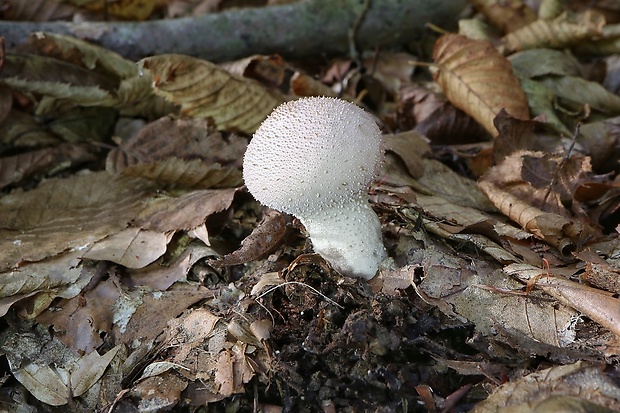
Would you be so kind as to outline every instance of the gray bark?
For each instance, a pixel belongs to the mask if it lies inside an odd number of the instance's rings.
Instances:
[[[348,32],[362,11],[364,2],[360,0],[308,0],[288,5],[236,10],[190,18],[170,19],[141,22],[94,22],[82,23],[54,22],[40,23],[0,21],[0,34],[4,36],[7,47],[12,48],[27,41],[30,32],[43,31],[66,34],[95,42],[124,56],[136,60],[153,54],[176,53],[197,56],[216,62],[236,59],[257,53],[262,54],[278,53],[291,58],[348,53],[349,49]],[[405,43],[419,38],[427,21],[443,27],[451,27],[466,4],[467,0],[371,0],[370,7],[367,11],[357,33],[358,46],[365,49]]]

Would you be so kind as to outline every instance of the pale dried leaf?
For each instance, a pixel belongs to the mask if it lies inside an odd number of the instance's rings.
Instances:
[[[120,345],[117,346],[109,350],[101,357],[96,350],[79,358],[76,363],[76,367],[71,373],[71,386],[72,394],[75,398],[85,393],[91,387],[102,377],[106,369],[118,352]]]
[[[240,169],[242,156],[247,146],[247,139],[232,135],[224,139],[221,134],[204,119],[174,119],[170,117],[164,117],[143,127],[132,137],[110,152],[106,161],[106,169],[111,172],[120,173],[128,167],[144,163],[146,164],[170,158],[178,158],[186,160],[199,159],[209,165],[219,163],[235,169]]]
[[[129,268],[141,268],[153,262],[163,255],[166,251],[166,247],[172,236],[172,233],[164,233],[132,227],[111,235],[102,240],[98,241],[83,254],[83,258],[97,260],[111,261]]]
[[[43,175],[54,168],[54,172],[59,172],[59,166],[64,166],[69,167],[76,163],[84,163],[96,160],[91,146],[75,144],[62,144],[58,146],[49,147],[0,158],[0,188],[13,184],[18,183],[23,180],[38,175]]]
[[[244,184],[240,170],[236,168],[225,167],[217,163],[208,164],[199,159],[187,160],[176,158],[166,158],[166,159],[149,163],[145,163],[129,166],[123,170],[122,174],[126,176],[144,178],[162,184],[171,185],[182,188],[194,188],[199,189],[236,187]]]
[[[77,283],[83,270],[79,267],[81,252],[75,251],[35,263],[22,266],[13,270],[0,274],[0,297],[8,297],[19,295],[28,294],[32,292],[54,292],[59,296],[66,298],[70,298],[80,292],[79,287],[76,292],[71,286],[80,286],[82,282]]]
[[[265,87],[253,80],[240,77],[229,73],[210,62],[183,55],[161,55],[144,59],[138,63],[152,74],[155,93],[181,106],[183,115],[198,118],[212,118],[220,130],[236,130],[250,134],[254,132],[259,125],[276,106],[284,100]]]
[[[452,104],[467,113],[483,125],[490,134],[496,137],[497,131],[492,121],[500,110],[504,109],[513,116],[522,119],[529,119],[529,111],[526,97],[521,87],[518,79],[513,73],[511,63],[495,49],[489,42],[477,40],[471,40],[459,35],[448,34],[439,38],[435,44],[433,56],[438,68],[433,75],[435,80],[440,86]]]
[[[143,209],[145,200],[151,196],[155,188],[150,182],[142,180],[111,175],[105,171],[78,175],[65,179],[51,179],[42,183],[35,189],[25,192],[15,192],[0,199],[0,270],[5,270],[25,261],[37,261],[70,249],[85,249],[102,238],[126,228],[129,222]]]
[[[253,287],[250,293],[253,297],[258,295],[269,287],[280,285],[286,281],[276,272],[264,273]]]
[[[552,20],[561,15],[564,10],[565,4],[564,0],[541,0],[538,11],[538,17],[543,20]]]
[[[471,0],[471,3],[482,12],[493,25],[500,29],[501,33],[508,33],[520,28],[536,20],[536,13],[521,0]]]
[[[47,365],[42,365],[30,363],[16,370],[12,371],[13,376],[36,398],[42,402],[52,406],[61,406],[67,404],[69,400],[69,390],[67,384],[60,375],[63,369],[59,368],[54,369]],[[67,372],[65,371],[63,377]]]
[[[128,270],[124,275],[124,279],[127,285],[134,286],[141,286],[155,290],[164,291],[177,282],[186,282],[189,271],[196,262],[207,257],[214,257],[219,254],[214,250],[198,243],[190,243],[172,263],[167,263],[166,265],[156,262],[142,269],[134,270]]]
[[[500,387],[487,399],[470,411],[474,413],[495,413],[499,411],[560,412],[592,412],[609,413],[602,405],[613,411],[620,410],[620,389],[604,370],[582,361],[569,365],[561,365],[535,372],[519,379],[505,383]],[[564,395],[595,403],[600,406],[586,404],[558,404],[548,410],[532,410],[547,400]]]
[[[544,20],[537,20],[522,28],[506,35],[502,40],[504,46],[507,53],[528,49],[546,47],[558,49],[576,44],[576,43],[603,35],[603,28],[605,25],[605,16],[595,11],[589,10],[585,12],[575,15],[564,13],[552,21]]]
[[[71,20],[74,14],[79,10],[75,7],[60,1],[40,0],[23,1],[21,0],[6,0],[3,2],[2,17],[3,20],[19,21],[30,21],[47,22],[57,20]]]
[[[580,312],[620,337],[620,315],[617,310],[620,306],[620,300],[614,298],[612,293],[583,285],[558,276],[550,275],[544,275],[541,269],[527,264],[512,264],[504,268],[504,272],[525,282],[534,282],[536,286],[566,305]]]
[[[202,225],[207,217],[215,213],[220,212],[230,207],[237,189],[204,190],[198,190],[184,194],[175,198],[162,196],[149,204],[133,222],[134,226],[161,232],[192,229]]]

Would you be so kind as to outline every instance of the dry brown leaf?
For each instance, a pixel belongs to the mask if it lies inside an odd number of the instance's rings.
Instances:
[[[396,134],[392,134],[384,135],[384,142],[386,150],[394,153],[402,160],[406,167],[409,174],[414,178],[420,178],[424,173],[423,157],[431,153],[431,149],[426,138],[413,131]]]
[[[515,196],[508,192],[501,189],[491,182],[482,180],[478,184],[479,187],[501,212],[512,220],[520,225],[524,229],[530,232],[538,238],[543,240],[556,247],[565,254],[574,248],[576,243],[583,240],[590,235],[591,230],[577,220],[570,220],[558,214],[546,212],[536,207],[530,205],[529,201],[524,200]]]
[[[12,156],[0,157],[0,188],[17,183],[25,179],[38,175],[45,175],[45,173],[52,169],[57,172],[59,166],[69,167],[76,163],[82,163],[94,161],[95,157],[91,146],[87,145],[71,144],[66,143],[55,147],[49,147],[22,153]]]
[[[605,16],[595,11],[587,11],[577,15],[573,15],[565,13],[551,21],[543,20],[538,20],[518,30],[506,35],[502,40],[506,53],[510,53],[521,50],[545,47],[556,48],[558,49],[576,44],[576,43],[603,35],[603,28],[605,25]]]
[[[246,78],[254,79],[269,87],[276,88],[280,88],[283,86],[288,73],[291,70],[286,62],[281,56],[276,54],[272,55],[254,55],[246,58],[231,62],[218,64],[228,72]]]
[[[459,35],[448,34],[439,38],[435,44],[433,56],[438,68],[434,73],[434,79],[440,86],[452,104],[469,114],[480,123],[495,137],[498,133],[493,123],[493,119],[502,108],[516,118],[529,119],[529,112],[527,100],[518,79],[513,73],[511,63],[503,56],[487,41],[471,40]]]
[[[141,405],[148,405],[151,410],[158,411],[171,411],[182,399],[181,397],[188,384],[187,380],[180,376],[175,371],[166,371],[160,375],[148,377],[131,388],[129,395],[141,401]]]
[[[139,75],[138,69],[135,63],[127,59],[112,51],[74,37],[55,33],[37,32],[31,35],[29,39],[29,44],[37,50],[40,54],[80,66],[86,69],[108,75],[112,75],[119,79],[126,79]],[[149,79],[147,77],[146,81],[148,86]]]
[[[98,240],[126,228],[128,224],[144,207],[145,200],[151,197],[155,189],[153,184],[144,180],[111,175],[105,171],[78,175],[65,179],[51,179],[42,183],[34,190],[23,192],[15,192],[0,199],[0,270],[5,270],[27,261],[37,261],[60,253],[66,250],[84,250]]]
[[[471,0],[471,3],[482,12],[493,25],[500,29],[501,33],[508,33],[520,28],[536,20],[536,15],[533,10],[520,0]]]
[[[265,214],[262,222],[254,229],[250,235],[243,240],[240,248],[233,252],[219,259],[211,261],[212,265],[219,266],[228,266],[241,264],[258,259],[271,251],[281,243],[286,232],[287,226],[287,222],[282,214],[274,211],[270,211]]]
[[[276,106],[283,102],[283,99],[267,88],[255,81],[231,74],[210,62],[183,55],[160,55],[141,60],[138,64],[152,74],[155,93],[181,106],[183,115],[198,118],[212,118],[220,130],[235,130],[250,134],[254,132],[259,125]]]
[[[104,239],[97,242],[83,254],[83,258],[97,260],[114,262],[129,268],[141,268],[155,261],[165,253],[167,245],[173,234],[146,230],[132,227],[111,235]]]
[[[57,59],[35,55],[21,55],[7,54],[1,77],[6,84],[13,89],[25,93],[36,93],[56,99],[63,99],[79,105],[90,106],[96,105],[107,106],[113,106],[118,103],[114,92],[118,84],[115,80],[109,77]]]
[[[135,226],[144,229],[148,229],[164,233],[172,231],[193,229],[203,224],[206,218],[215,213],[223,211],[230,207],[235,194],[239,188],[211,190],[199,190],[187,193],[177,197],[160,197],[149,204],[132,223]]]
[[[20,299],[31,293],[44,292],[50,294],[52,298],[58,297],[71,298],[78,294],[83,287],[87,284],[92,276],[79,267],[81,252],[75,251],[35,263],[22,266],[14,270],[5,272],[0,275],[0,298],[16,297]],[[0,311],[1,316],[5,314]]]
[[[618,310],[620,306],[620,300],[614,298],[612,293],[594,288],[557,276],[546,274],[539,268],[526,264],[512,264],[504,268],[504,272],[519,279],[524,282],[534,282],[535,286],[557,299],[564,304],[580,312],[620,337],[620,314]]]
[[[112,277],[97,284],[93,289],[84,292],[79,296],[61,302],[51,311],[44,312],[37,317],[37,322],[44,326],[50,326],[51,330],[55,333],[55,337],[63,343],[76,354],[88,354],[103,345],[102,333],[110,332],[114,321],[112,309],[122,293],[117,279]]]
[[[240,182],[241,177],[240,173],[241,163],[247,144],[247,139],[232,135],[226,139],[204,119],[173,119],[169,117],[164,117],[141,128],[138,133],[110,152],[106,161],[106,169],[111,172],[120,173],[133,166],[133,172],[126,174],[135,175],[147,173],[152,176],[153,168],[161,168],[167,164],[157,164],[157,161],[169,161],[181,169],[188,169],[196,177],[188,177],[195,181],[202,176],[204,181],[210,174],[224,177],[227,182]],[[184,165],[182,161],[200,160],[203,165],[192,162]],[[215,180],[214,184],[221,182],[221,178]],[[174,183],[168,177],[165,182]]]
[[[130,20],[136,20],[140,21],[148,19],[159,4],[160,6],[162,2],[161,0],[118,0],[103,3],[97,0],[67,0],[67,2],[91,11],[102,13],[111,14],[120,18]]]
[[[4,154],[7,150],[12,151],[16,149],[43,147],[60,143],[60,140],[48,131],[42,128],[32,115],[16,110],[11,110],[6,118],[0,125],[0,148]]]
[[[134,270],[128,270],[124,273],[123,277],[125,284],[131,287],[145,287],[154,290],[164,291],[168,289],[176,282],[187,282],[187,276],[193,266],[200,260],[207,257],[213,257],[218,256],[218,253],[209,247],[195,243],[190,243],[173,262],[168,262],[164,265],[158,262],[152,264],[142,269]]]
[[[297,96],[325,96],[338,97],[338,94],[328,86],[313,77],[298,71],[293,74],[290,80],[290,90]]]
[[[34,21],[45,22],[57,20],[71,20],[78,9],[75,7],[63,2],[46,0],[33,0],[29,1],[15,0],[5,0],[3,4],[2,15],[2,20],[25,21]]]
[[[201,160],[197,159],[189,160],[184,160],[176,158],[168,158],[163,160],[149,163],[144,163],[130,166],[123,170],[122,174],[126,176],[145,178],[162,184],[171,185],[181,188],[194,188],[199,189],[236,187],[243,184],[241,173],[238,169],[224,167],[218,164],[206,164]]]
[[[170,291],[150,293],[142,293],[135,302],[136,306],[123,308],[117,301],[114,316],[116,322],[113,329],[114,336],[123,343],[132,348],[147,344],[152,345],[153,341],[163,333],[169,320],[178,315],[194,304],[202,300],[213,297],[214,293],[203,287],[188,286],[188,287]]]
[[[75,397],[81,396],[100,379],[106,369],[118,352],[120,344],[108,351],[101,357],[96,350],[79,358],[76,362],[70,377],[72,394]]]
[[[604,370],[582,361],[573,364],[556,366],[530,374],[517,380],[512,380],[504,384],[485,400],[472,409],[470,413],[525,412],[593,412],[608,413],[620,409],[620,389]],[[550,401],[555,403],[544,408],[543,404]]]

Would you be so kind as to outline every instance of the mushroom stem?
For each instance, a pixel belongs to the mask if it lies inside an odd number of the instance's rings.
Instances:
[[[381,262],[388,257],[382,241],[380,221],[366,200],[360,196],[351,198],[345,203],[330,206],[311,214],[307,214],[299,218],[309,235],[315,251],[325,258],[334,268],[341,273],[363,278],[368,280],[374,277]]]

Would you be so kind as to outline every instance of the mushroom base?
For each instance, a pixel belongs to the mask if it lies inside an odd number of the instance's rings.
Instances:
[[[322,209],[319,213],[303,217],[298,217],[306,229],[312,242],[315,252],[319,254],[324,258],[339,272],[346,275],[363,278],[368,280],[374,277],[380,264],[387,256],[382,239],[380,221],[366,200],[361,198],[353,199],[346,203]]]

